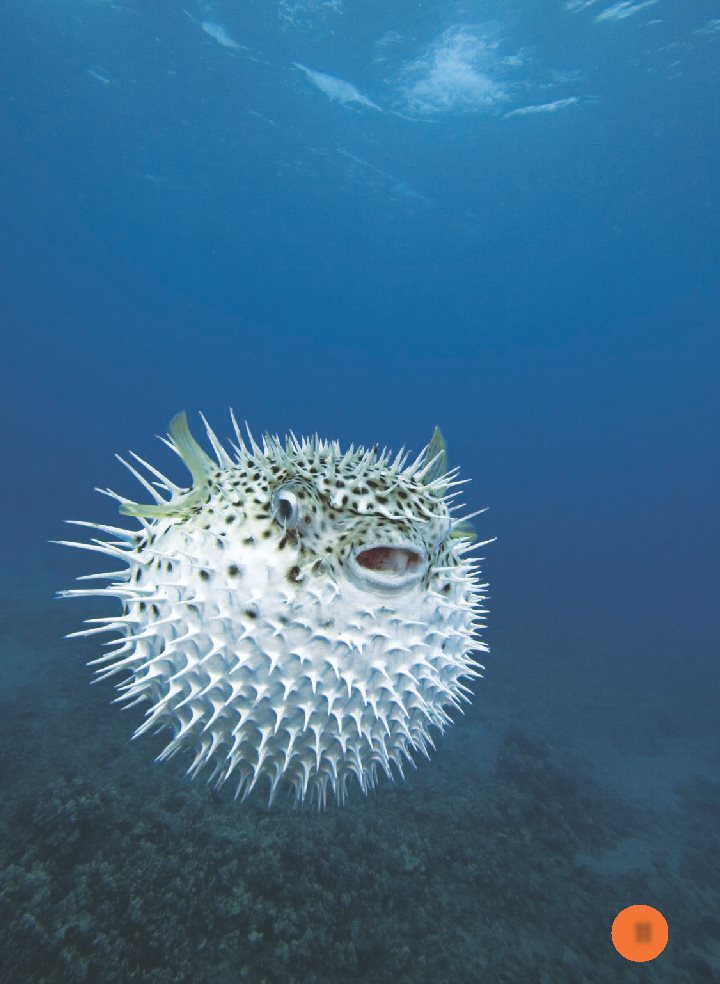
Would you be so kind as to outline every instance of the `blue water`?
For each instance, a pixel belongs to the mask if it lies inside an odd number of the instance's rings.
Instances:
[[[630,981],[638,970],[611,948],[609,923],[626,904],[653,904],[669,918],[670,945],[646,970],[649,981],[720,981],[720,882],[715,841],[720,813],[717,655],[720,301],[720,8],[716,0],[559,0],[451,3],[299,0],[170,4],[136,0],[6,0],[0,11],[0,396],[4,418],[0,585],[3,781],[0,922],[13,981],[257,981]],[[93,647],[61,641],[86,612],[53,600],[89,563],[47,542],[67,536],[66,517],[115,522],[113,503],[92,491],[95,485],[137,494],[112,456],[131,448],[163,467],[170,457],[156,438],[177,410],[201,411],[227,436],[230,406],[257,431],[312,433],[349,443],[423,447],[437,423],[468,478],[467,508],[491,507],[478,520],[491,587],[488,671],[468,712],[411,780],[318,817],[238,804],[183,782],[181,766],[155,766],[151,743],[128,746],[132,722],[113,708],[111,684],[88,687]],[[123,858],[139,844],[142,857],[129,870]]]

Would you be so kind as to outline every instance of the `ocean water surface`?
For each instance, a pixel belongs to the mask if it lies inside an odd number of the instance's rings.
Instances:
[[[716,0],[471,0],[464,2],[273,0],[161,3],[150,0],[5,0],[0,11],[0,397],[3,413],[0,609],[0,943],[5,979],[14,982],[201,984],[364,981],[547,984],[720,981],[720,760],[717,626],[720,375],[720,6]],[[183,408],[200,437],[202,411],[224,441],[232,437],[228,407],[253,429],[420,451],[440,424],[452,466],[461,465],[466,511],[489,508],[475,519],[490,597],[484,677],[427,762],[325,811],[253,794],[245,801],[185,775],[189,757],[156,764],[163,735],[129,741],[145,710],[117,708],[112,679],[89,686],[101,639],[65,639],[86,618],[119,614],[118,601],[55,598],[105,561],[49,542],[76,538],[66,518],[118,525],[117,504],[94,487],[142,499],[143,493],[112,456],[131,449],[184,483],[182,466],[156,437]],[[614,950],[609,928],[621,908],[653,905],[669,922],[668,947],[641,968]]]

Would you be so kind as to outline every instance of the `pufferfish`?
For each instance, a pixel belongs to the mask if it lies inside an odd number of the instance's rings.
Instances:
[[[212,459],[190,433],[184,412],[174,417],[164,442],[182,459],[193,479],[189,488],[180,487],[133,452],[132,457],[152,479],[118,456],[155,500],[146,506],[100,488],[120,503],[120,513],[138,520],[138,530],[71,520],[111,536],[86,543],[59,542],[108,555],[123,562],[125,569],[78,579],[108,579],[105,588],[62,591],[61,596],[115,596],[122,604],[122,614],[85,620],[91,627],[68,637],[113,633],[108,652],[91,662],[100,680],[121,675],[116,702],[146,709],[133,738],[147,732],[170,732],[157,761],[188,751],[192,778],[203,771],[217,788],[232,779],[241,798],[264,784],[270,804],[284,787],[297,804],[309,798],[324,808],[330,793],[341,804],[354,781],[367,794],[382,773],[392,781],[418,752],[429,758],[434,728],[441,734],[471,693],[468,683],[484,669],[472,655],[487,648],[478,635],[484,625],[486,584],[480,583],[478,561],[468,556],[477,546],[468,518],[454,518],[458,468],[448,471],[445,445],[440,431],[410,464],[408,454],[352,447],[343,454],[337,441],[265,435],[259,447],[249,430],[245,441],[231,412],[236,439],[232,458],[201,414],[216,460]]]

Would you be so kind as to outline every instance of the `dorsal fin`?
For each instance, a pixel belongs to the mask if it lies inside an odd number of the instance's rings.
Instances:
[[[426,484],[430,484],[448,472],[448,463],[446,445],[442,434],[438,426],[436,426],[426,452],[425,457],[425,462],[433,462],[429,470],[423,473],[422,481]]]
[[[216,467],[212,460],[197,442],[190,432],[185,411],[175,414],[169,425],[170,443],[175,449],[190,472],[193,480],[192,488],[178,495],[174,495],[170,500],[147,505],[128,501],[121,504],[119,511],[125,515],[160,519],[176,517],[185,515],[189,509],[200,503],[206,494],[207,477]]]
[[[431,464],[428,470],[423,473],[422,481],[426,484],[430,484],[448,474],[448,461],[446,444],[443,436],[438,426],[436,426],[425,456],[425,461]],[[457,520],[451,526],[450,539],[461,539],[476,540],[477,536],[474,526],[466,520]],[[447,491],[444,482],[442,484],[443,493]]]
[[[192,475],[194,485],[204,484],[208,475],[215,467],[212,460],[193,437],[188,427],[186,412],[182,411],[175,415],[170,422],[169,429],[170,436],[180,456]]]

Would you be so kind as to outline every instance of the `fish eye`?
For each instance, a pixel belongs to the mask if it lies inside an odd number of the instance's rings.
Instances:
[[[281,525],[287,529],[292,529],[298,527],[300,520],[300,510],[298,500],[296,494],[292,491],[285,488],[281,488],[275,494],[273,498],[272,509],[274,517]]]

